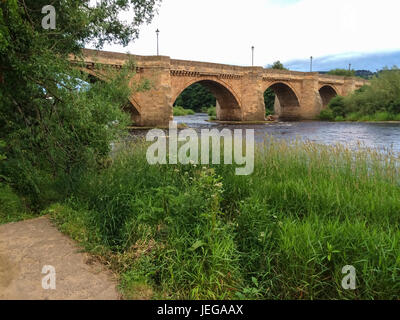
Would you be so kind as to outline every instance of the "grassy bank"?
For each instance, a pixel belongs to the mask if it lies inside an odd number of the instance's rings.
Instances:
[[[16,194],[12,189],[12,188],[4,184],[0,184],[0,225],[12,222],[15,222],[35,217],[25,206],[21,197]]]
[[[286,143],[273,140],[256,153],[255,173],[247,177],[235,176],[233,166],[149,166],[146,160],[146,145],[136,144],[123,153],[105,170],[84,176],[79,187],[66,203],[53,205],[48,211],[61,230],[80,242],[84,248],[97,255],[120,275],[120,288],[126,298],[233,299],[374,299],[398,299],[400,291],[400,188],[399,159],[392,155],[382,156],[373,151],[352,152],[343,147],[330,147],[298,142]],[[346,265],[353,265],[357,271],[357,289],[353,291],[341,289],[342,269]]]
[[[173,109],[173,115],[176,116],[182,116],[193,115],[196,113],[193,110],[189,109],[184,109],[184,108],[179,106],[175,106]]]
[[[348,114],[344,116],[336,116],[328,109],[322,111],[319,118],[320,120],[341,122],[345,121],[354,122],[373,122],[396,121],[400,121],[400,114],[395,114],[387,112],[379,112],[369,115],[364,115],[360,113],[354,112]]]

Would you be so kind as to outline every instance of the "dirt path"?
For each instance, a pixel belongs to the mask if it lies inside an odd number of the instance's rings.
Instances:
[[[45,216],[41,218],[0,226],[0,299],[35,300],[49,299],[53,300],[76,299],[80,300],[91,299],[105,300],[112,299],[119,299],[119,295],[116,289],[116,283],[111,273],[98,263],[93,263],[88,254],[80,253],[78,248],[73,241],[59,232]],[[43,266],[53,266],[55,270],[55,278],[56,290],[42,288],[42,279],[47,275],[42,273]],[[47,280],[47,284],[52,283]]]

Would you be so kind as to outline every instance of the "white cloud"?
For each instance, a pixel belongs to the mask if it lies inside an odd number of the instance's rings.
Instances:
[[[397,40],[398,24],[398,15],[400,7],[400,1],[396,0],[297,0],[251,0],[247,1],[237,0],[163,0],[159,13],[151,25],[143,26],[139,39],[125,48],[117,46],[106,46],[106,50],[125,52],[142,55],[154,55],[156,51],[156,29],[160,28],[160,53],[173,58],[243,65],[249,65],[251,61],[251,46],[255,45],[255,65],[265,65],[279,59],[283,61],[307,58],[311,55],[318,57],[349,52],[369,52],[400,49],[400,44]]]

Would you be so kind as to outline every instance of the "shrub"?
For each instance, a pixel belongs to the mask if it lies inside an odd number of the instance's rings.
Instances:
[[[375,117],[376,121],[389,121],[394,119],[394,116],[388,112],[379,112],[375,114]]]
[[[28,218],[33,217],[26,210],[22,200],[11,188],[11,187],[0,183],[0,224],[8,223],[10,222],[14,222]]]
[[[333,116],[336,117],[344,117],[346,113],[345,106],[345,101],[343,97],[341,96],[335,96],[330,102],[328,106],[329,109],[332,110]]]
[[[173,110],[174,116],[182,116],[193,115],[196,113],[193,110],[189,109],[184,109],[184,108],[179,106],[175,106]]]
[[[359,113],[353,112],[351,113],[346,116],[346,120],[351,121],[358,121],[360,118],[361,117]]]
[[[332,99],[329,106],[333,113],[335,118],[340,116],[350,121],[385,121],[395,119],[400,112],[400,70],[395,67],[392,70],[386,69],[378,73],[378,76],[374,77],[369,83],[369,85],[365,85],[348,96],[344,97],[338,96]]]
[[[320,112],[319,119],[323,121],[331,121],[335,119],[335,117],[333,111],[329,109],[325,109]]]
[[[216,117],[217,115],[216,111],[216,107],[211,107],[207,110],[209,111],[207,112],[210,117]]]

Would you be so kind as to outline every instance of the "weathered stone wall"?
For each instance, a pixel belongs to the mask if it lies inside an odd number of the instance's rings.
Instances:
[[[136,73],[131,84],[133,89],[141,80],[149,80],[151,84],[151,90],[143,92],[137,92],[133,90],[131,98],[132,108],[131,112],[133,121],[140,126],[166,126],[173,117],[173,104],[178,96],[188,87],[192,84],[198,82],[208,88],[217,97],[217,119],[228,121],[262,121],[265,117],[264,93],[266,89],[272,88],[277,96],[275,105],[277,114],[282,118],[291,119],[314,119],[332,97],[332,91],[344,96],[364,85],[366,81],[358,79],[283,70],[267,69],[260,67],[244,67],[194,61],[176,60],[163,56],[139,56],[109,52],[90,50],[84,50],[85,64],[84,69],[93,75],[99,74],[96,69],[103,64],[119,70],[130,58],[136,62]],[[76,61],[75,57],[71,57],[71,61]]]

